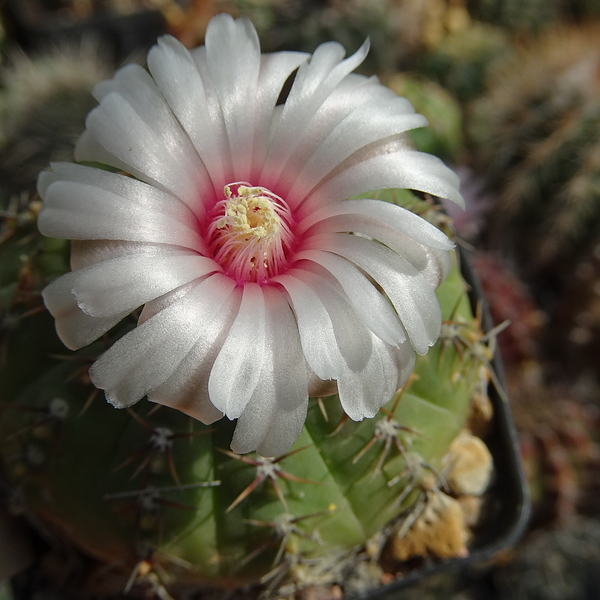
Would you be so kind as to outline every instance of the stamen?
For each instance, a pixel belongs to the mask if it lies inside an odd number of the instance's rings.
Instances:
[[[242,281],[264,282],[281,271],[287,263],[287,255],[290,249],[292,238],[290,227],[292,220],[291,212],[285,202],[266,188],[251,185],[244,182],[237,182],[225,186],[224,191],[225,198],[216,204],[213,213],[214,217],[209,227],[209,246],[215,259],[232,278]]]

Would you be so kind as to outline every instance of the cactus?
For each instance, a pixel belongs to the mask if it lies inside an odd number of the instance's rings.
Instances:
[[[41,237],[34,229],[36,206],[35,202],[6,222],[0,252],[0,281],[3,301],[0,429],[2,466],[15,496],[49,531],[104,564],[123,588],[149,579],[174,593],[178,585],[200,583],[232,587],[257,582],[308,584],[323,581],[342,581],[360,547],[391,521],[408,515],[422,495],[423,482],[439,471],[449,446],[466,422],[471,397],[481,382],[481,369],[490,354],[470,308],[465,285],[456,266],[437,291],[446,321],[442,337],[426,356],[419,358],[413,377],[375,418],[356,423],[345,419],[336,397],[312,399],[304,432],[290,452],[277,458],[234,455],[228,448],[233,424],[224,419],[208,427],[175,410],[143,403],[133,409],[118,411],[103,402],[86,375],[92,359],[105,348],[105,340],[67,356],[53,330],[52,319],[42,306],[39,292],[45,283],[67,269],[65,242]],[[408,202],[411,208],[439,221],[440,213],[408,193],[383,192],[382,199]],[[108,335],[111,339],[135,323],[131,318]]]
[[[520,1],[506,0],[502,2],[495,2],[491,0],[478,0],[472,2],[471,11],[479,19],[496,24],[508,29],[523,32],[537,32],[554,20],[558,19],[564,6],[562,0],[529,0],[525,2]]]
[[[600,8],[595,0],[529,0],[525,1],[505,0],[501,2],[496,2],[492,0],[473,0],[469,3],[470,11],[474,17],[497,25],[517,33],[539,33],[545,28],[562,20],[567,22],[576,21],[582,23],[600,15]]]
[[[41,301],[40,293],[46,284],[68,271],[68,244],[38,235],[35,224],[39,203],[25,194],[7,206],[0,242],[1,337],[0,372],[0,459],[15,508],[21,505],[46,534],[81,551],[94,562],[77,589],[99,594],[100,580],[109,582],[107,593],[127,592],[176,598],[188,586],[206,585],[231,588],[250,585],[282,594],[297,587],[345,582],[345,576],[363,561],[367,550],[375,559],[389,532],[401,539],[444,483],[447,450],[468,421],[471,397],[480,398],[491,350],[471,309],[457,263],[437,292],[445,319],[439,343],[419,362],[412,378],[390,398],[375,398],[378,407],[389,401],[375,417],[357,423],[346,418],[337,397],[312,398],[305,427],[295,445],[281,456],[238,455],[228,450],[234,424],[226,419],[205,426],[180,412],[147,402],[117,412],[103,401],[90,382],[90,365],[108,346],[137,324],[138,310],[89,347],[67,354],[55,335],[52,320]],[[447,229],[447,219],[427,200],[420,200],[410,192],[382,191],[381,200],[401,204]],[[441,514],[452,503],[444,501],[434,512]],[[462,556],[467,551],[461,542],[456,552]],[[220,21],[222,27],[232,22],[225,16]],[[435,168],[447,173],[441,162]]]
[[[501,58],[510,53],[510,44],[506,31],[496,26],[476,21],[467,21],[467,25],[456,31],[450,31],[425,53],[417,58],[417,67],[420,72],[433,79],[450,91],[459,101],[466,102],[481,94],[485,87],[486,74]]]
[[[84,125],[86,115],[95,104],[91,91],[92,87],[110,74],[111,67],[108,60],[101,60],[98,45],[88,40],[77,46],[64,46],[40,56],[33,58],[14,52],[9,56],[9,65],[4,68],[2,75],[2,88],[0,95],[0,204],[5,205],[11,197],[25,191],[34,192],[38,172],[47,166],[49,160],[65,160],[72,157],[74,145]]]
[[[600,233],[598,202],[599,151],[597,131],[600,124],[600,91],[597,78],[600,55],[597,24],[584,27],[565,27],[550,31],[529,47],[521,50],[518,55],[494,75],[489,93],[475,104],[477,118],[472,120],[472,132],[479,170],[485,174],[488,188],[497,194],[485,238],[491,247],[500,247],[514,258],[524,276],[531,281],[555,286],[554,295],[565,284],[559,280],[571,274],[573,263],[587,253]]]

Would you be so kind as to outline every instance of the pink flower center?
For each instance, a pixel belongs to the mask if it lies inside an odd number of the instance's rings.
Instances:
[[[290,210],[284,200],[266,188],[253,186],[245,182],[230,183],[224,187],[224,199],[216,203],[208,230],[208,241],[214,260],[220,264],[228,275],[240,282],[254,282],[263,283],[281,272],[287,265],[293,237],[290,227],[293,221]]]

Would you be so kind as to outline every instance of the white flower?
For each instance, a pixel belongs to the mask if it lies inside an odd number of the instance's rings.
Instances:
[[[91,366],[91,379],[113,405],[125,408],[144,398],[181,410],[208,424],[224,415],[238,421],[232,444],[234,452],[257,450],[268,457],[284,453],[301,433],[310,395],[338,392],[345,412],[355,421],[374,416],[412,372],[415,351],[424,355],[440,334],[441,316],[434,290],[447,273],[451,243],[438,229],[405,209],[376,200],[347,198],[381,188],[412,188],[460,202],[457,177],[436,158],[410,149],[404,131],[427,124],[405,99],[398,98],[375,79],[351,74],[368,52],[368,42],[347,60],[339,43],[322,44],[313,55],[290,52],[261,55],[256,32],[249,21],[220,14],[209,23],[205,45],[190,52],[172,37],[163,37],[148,55],[148,71],[131,64],[94,89],[100,105],[90,113],[75,159],[114,166],[118,173],[70,163],[55,164],[39,178],[39,191],[45,202],[38,224],[44,235],[72,239],[72,271],[46,287],[43,295],[64,343],[74,350],[90,343],[142,305],[138,326],[121,338]],[[285,103],[276,105],[285,81],[298,69]]]

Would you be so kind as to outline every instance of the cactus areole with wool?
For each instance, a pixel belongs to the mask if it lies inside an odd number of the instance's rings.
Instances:
[[[78,164],[58,163],[39,176],[39,191],[44,201],[38,228],[47,236],[72,240],[71,271],[48,285],[43,294],[63,342],[71,349],[86,347],[138,308],[137,326],[114,343],[90,368],[91,380],[115,407],[130,407],[146,396],[152,401],[175,408],[209,425],[224,416],[237,421],[230,448],[238,453],[257,452],[272,457],[287,452],[303,431],[310,396],[338,393],[343,411],[355,422],[375,415],[409,377],[417,354],[424,355],[439,337],[442,317],[435,290],[449,272],[452,243],[440,230],[408,210],[380,200],[354,197],[385,188],[413,189],[461,202],[457,177],[438,158],[413,150],[404,132],[427,123],[409,104],[374,79],[351,73],[366,57],[368,42],[347,59],[339,43],[321,44],[312,55],[288,51],[261,55],[256,31],[248,20],[219,15],[208,24],[205,46],[189,51],[172,37],[164,36],[148,54],[148,70],[131,64],[94,89],[100,105],[90,113],[75,152]],[[295,73],[286,101],[278,105],[284,83]]]

